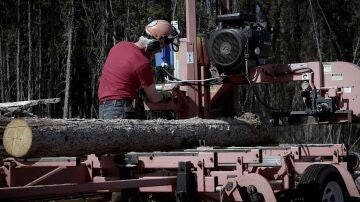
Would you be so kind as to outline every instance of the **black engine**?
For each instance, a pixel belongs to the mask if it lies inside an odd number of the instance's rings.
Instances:
[[[209,35],[207,45],[209,57],[211,62],[217,69],[219,73],[234,74],[244,72],[244,66],[246,60],[250,66],[265,64],[267,60],[272,54],[271,45],[272,42],[271,37],[271,32],[266,29],[266,26],[256,22],[256,17],[253,15],[228,14],[226,15],[221,15],[217,17],[218,24],[217,29]]]

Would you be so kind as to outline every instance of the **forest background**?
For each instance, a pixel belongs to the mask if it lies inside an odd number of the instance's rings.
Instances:
[[[61,97],[61,103],[44,106],[37,108],[37,115],[58,118],[97,118],[98,101],[97,96],[97,86],[103,63],[110,48],[116,43],[123,40],[136,41],[142,32],[145,25],[154,19],[178,20],[182,38],[185,32],[185,9],[184,0],[65,0],[0,0],[0,102],[11,102],[25,100]],[[273,55],[271,59],[272,63],[282,64],[312,61],[345,61],[359,64],[360,60],[359,46],[360,36],[360,0],[257,0],[232,0],[233,12],[250,12],[257,3],[261,9],[261,15],[271,24],[273,31]],[[284,110],[293,109],[301,98],[297,92],[299,87],[294,85],[258,85],[260,95],[271,105]],[[197,0],[197,34],[209,34],[215,27],[215,0]],[[248,87],[240,86],[235,97],[237,104],[237,112],[252,111],[267,116],[269,112],[259,105],[252,91]]]

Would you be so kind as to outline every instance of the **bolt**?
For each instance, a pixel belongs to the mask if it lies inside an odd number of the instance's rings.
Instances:
[[[210,160],[212,162],[215,160],[211,157]]]
[[[255,186],[251,185],[250,184],[247,188],[247,192],[250,194],[253,194],[257,192],[257,190]]]
[[[200,167],[202,167],[202,161],[198,161],[197,165]]]
[[[241,158],[239,157],[238,156],[237,161],[240,165],[241,163]]]

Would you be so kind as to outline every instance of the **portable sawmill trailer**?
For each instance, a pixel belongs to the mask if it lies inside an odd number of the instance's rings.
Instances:
[[[344,144],[322,144],[290,145],[275,146],[229,147],[203,146],[186,150],[159,152],[156,147],[153,152],[131,152],[123,154],[91,155],[80,157],[6,158],[0,170],[0,201],[22,201],[103,195],[109,196],[110,192],[121,192],[124,201],[305,201],[358,201],[360,197],[359,191],[360,185],[360,155],[349,152]],[[232,93],[236,85],[254,85],[258,83],[277,83],[297,81],[301,82],[301,92],[306,108],[302,111],[292,111],[275,115],[275,124],[285,116],[290,120],[310,116],[316,121],[326,123],[355,122],[360,119],[360,68],[356,65],[344,62],[312,62],[280,65],[268,64],[266,59],[271,52],[271,35],[264,26],[256,22],[256,17],[250,14],[226,13],[230,1],[223,1],[217,12],[218,28],[205,39],[196,37],[195,24],[195,0],[186,0],[186,38],[180,39],[176,78],[169,81],[179,83],[180,89],[172,89],[174,97],[172,103],[145,103],[146,110],[174,111],[178,118],[183,119],[198,116],[204,118],[216,118],[220,108],[220,116],[226,110],[231,112],[231,101],[227,100],[227,107],[222,105],[228,94]],[[208,75],[210,65],[216,68],[217,76]]]

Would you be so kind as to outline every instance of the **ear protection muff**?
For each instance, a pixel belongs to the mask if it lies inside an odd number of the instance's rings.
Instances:
[[[152,52],[156,50],[160,49],[161,44],[159,40],[157,39],[156,39],[150,35],[145,31],[144,31],[143,35],[147,40],[146,48],[146,52]]]
[[[161,45],[159,40],[153,39],[149,39],[147,44],[146,47],[146,52],[152,52],[160,49],[160,45]]]

